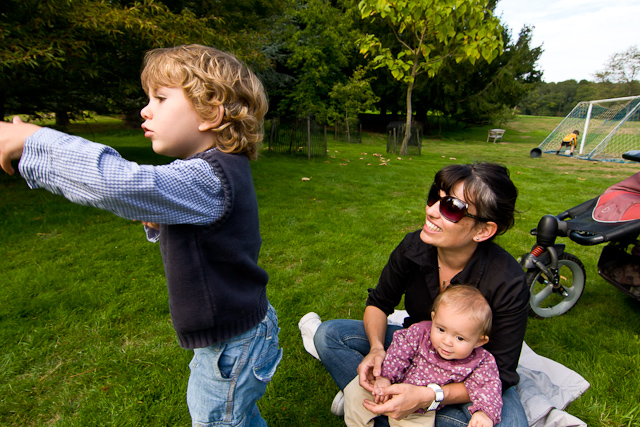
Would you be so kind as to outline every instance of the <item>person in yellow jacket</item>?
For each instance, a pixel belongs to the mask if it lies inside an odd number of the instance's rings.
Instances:
[[[579,135],[579,131],[574,129],[573,133],[571,133],[565,136],[562,141],[560,146],[556,153],[556,155],[558,155],[561,149],[565,146],[569,146],[570,148],[570,155],[573,155],[573,152],[577,145],[577,136]]]

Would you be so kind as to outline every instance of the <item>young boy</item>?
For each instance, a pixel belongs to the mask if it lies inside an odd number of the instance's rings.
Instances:
[[[224,423],[229,425],[266,426],[256,406],[283,355],[279,346],[277,316],[266,295],[267,273],[257,265],[261,241],[258,218],[258,210],[249,161],[257,156],[257,145],[262,139],[262,121],[268,107],[265,93],[258,78],[232,55],[200,45],[151,50],[146,54],[141,79],[150,102],[140,112],[145,120],[142,127],[157,153],[182,159],[163,166],[139,165],[125,160],[109,147],[14,119],[12,124],[0,122],[0,164],[6,172],[13,173],[11,159],[20,159],[19,170],[31,188],[44,188],[78,203],[105,209],[125,218],[142,220],[150,240],[159,240],[167,280],[172,321],[181,347],[194,350],[187,393],[187,402],[194,426]]]
[[[435,410],[442,398],[441,386],[453,382],[463,382],[471,398],[471,404],[468,409],[472,415],[469,427],[492,427],[499,422],[502,406],[502,389],[497,366],[494,357],[480,346],[487,343],[492,320],[491,308],[478,289],[464,285],[448,286],[435,300],[432,313],[432,322],[424,321],[397,331],[383,361],[381,376],[376,378],[373,395],[375,402],[370,400],[371,394],[361,387],[357,376],[345,389],[345,422],[347,426],[373,426],[375,415],[366,408],[379,403],[384,403],[391,397],[384,392],[393,383],[406,383],[433,388],[437,398],[429,408],[421,409],[401,420],[388,419],[392,427],[434,426],[435,420]]]
[[[561,144],[559,148],[556,153],[557,156],[563,147],[568,146],[570,147],[570,155],[572,156],[575,148],[577,147],[577,137],[579,134],[579,130],[575,130],[571,133],[566,135],[561,142]]]

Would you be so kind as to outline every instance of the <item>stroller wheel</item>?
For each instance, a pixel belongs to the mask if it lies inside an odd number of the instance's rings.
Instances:
[[[571,309],[577,302],[583,292],[586,279],[585,268],[579,259],[573,255],[568,253],[563,253],[558,258],[558,273],[560,278],[558,287],[555,287],[541,271],[537,269],[533,269],[528,272],[526,278],[531,293],[530,302],[530,309],[532,314],[537,317],[544,318],[554,317],[565,313]]]

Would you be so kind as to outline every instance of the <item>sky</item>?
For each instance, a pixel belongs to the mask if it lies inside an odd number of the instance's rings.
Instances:
[[[542,80],[548,83],[565,81],[570,79],[594,81],[594,74],[604,69],[611,55],[618,52],[623,52],[633,45],[640,47],[640,0],[499,0],[495,12],[503,24],[511,29],[515,42],[522,27],[528,25],[533,27],[531,48],[541,46],[544,51],[538,61],[538,67],[543,73]]]

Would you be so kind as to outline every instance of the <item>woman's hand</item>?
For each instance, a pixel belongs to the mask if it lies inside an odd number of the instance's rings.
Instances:
[[[361,387],[370,392],[373,392],[376,378],[381,375],[381,366],[386,354],[385,350],[381,348],[373,348],[363,360],[358,367],[359,383]]]
[[[431,388],[412,385],[410,384],[398,383],[383,389],[383,393],[392,398],[382,404],[377,404],[372,401],[366,399],[363,403],[364,407],[375,414],[382,415],[386,415],[397,420],[402,419],[419,409],[430,405],[435,399],[435,393]]]

